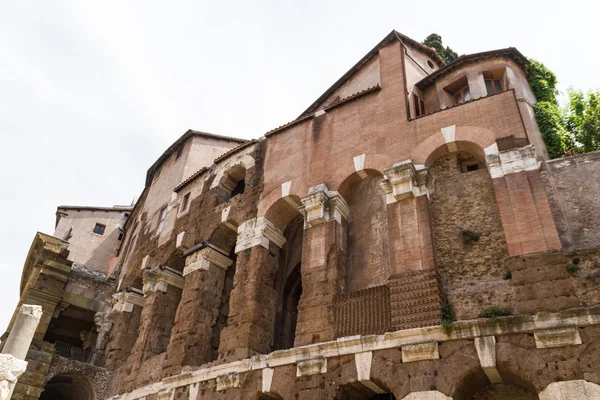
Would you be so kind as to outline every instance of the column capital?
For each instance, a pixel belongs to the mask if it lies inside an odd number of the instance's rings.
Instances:
[[[143,308],[144,304],[144,300],[143,296],[137,293],[131,292],[119,292],[112,295],[113,300],[114,302],[113,306],[113,310],[117,312],[132,312],[135,305]]]
[[[429,172],[423,165],[415,165],[410,159],[394,164],[393,167],[384,171],[384,179],[379,183],[386,194],[386,202],[388,204],[422,195],[428,195],[428,191],[426,186],[429,180]]]
[[[184,283],[184,277],[166,269],[162,269],[160,266],[150,270],[146,270],[143,275],[143,291],[145,296],[151,292],[161,291],[162,292],[167,292],[168,285],[170,285],[179,289],[183,289]]]
[[[185,276],[196,270],[209,270],[211,264],[226,270],[233,264],[233,260],[227,257],[220,251],[208,245],[207,246],[187,256],[185,262],[185,266],[183,272],[183,276]]]
[[[302,205],[299,210],[304,215],[305,221],[305,228],[312,227],[327,221],[334,220],[341,224],[342,218],[347,219],[349,214],[349,206],[340,194],[335,191],[329,191],[326,185],[322,184],[310,189],[308,194],[301,199]]]
[[[242,223],[238,228],[238,235],[235,249],[235,253],[238,253],[249,248],[260,245],[268,249],[270,242],[281,248],[285,244],[286,240],[281,230],[276,227],[265,217],[256,217]]]

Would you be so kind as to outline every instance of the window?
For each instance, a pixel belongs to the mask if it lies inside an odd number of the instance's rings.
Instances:
[[[427,60],[427,62],[428,66],[432,69],[434,68],[434,64],[429,60]]]
[[[118,237],[118,241],[122,241],[124,235],[123,232],[120,232]]]
[[[159,216],[159,220],[158,224],[157,233],[161,233],[164,227],[165,222],[167,213],[167,208],[166,206],[160,210]]]
[[[502,87],[501,82],[499,79],[485,79],[485,83],[488,96],[489,95],[496,93],[500,93],[502,91]]]
[[[425,105],[424,101],[420,97],[415,94],[413,94],[414,105],[415,109],[415,117],[419,117],[425,115]]]
[[[184,212],[188,209],[190,196],[190,193],[187,193],[183,198],[180,206],[179,213],[183,213]]]
[[[95,227],[94,228],[93,233],[100,235],[103,235],[105,231],[106,226],[102,224],[96,223]]]
[[[130,214],[129,213],[125,213],[123,217],[123,219],[127,220],[129,218]]]
[[[469,87],[467,86],[466,86],[462,88],[457,92],[454,95],[455,104],[458,105],[470,100],[471,100],[471,96]]]
[[[234,188],[231,193],[231,197],[234,197],[245,192],[245,179],[242,179],[237,182],[235,187]]]
[[[176,155],[176,160],[180,159],[181,156],[183,151],[183,146],[179,148]]]

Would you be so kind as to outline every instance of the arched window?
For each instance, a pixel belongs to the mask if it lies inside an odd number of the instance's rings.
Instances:
[[[228,169],[224,174],[220,181],[220,186],[225,192],[220,201],[222,203],[229,201],[232,198],[242,194],[245,192],[246,182],[246,168],[243,166],[238,164]]]

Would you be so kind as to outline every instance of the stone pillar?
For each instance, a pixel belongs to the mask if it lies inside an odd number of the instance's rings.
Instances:
[[[531,145],[499,152],[496,144],[485,149],[488,168],[494,183],[495,192],[510,255],[514,256],[561,249],[561,244],[539,172],[539,166],[536,159],[535,148]]]
[[[27,364],[24,360],[26,356],[40,320],[42,316],[42,307],[40,306],[23,304],[19,310],[8,337],[3,345],[2,352],[0,355],[0,400],[10,400],[14,387],[18,379],[26,370]]]
[[[389,283],[392,314],[391,318],[392,328],[398,330],[439,324],[441,296],[436,268],[429,210],[427,185],[429,177],[428,171],[422,166],[415,166],[410,159],[398,163],[386,171],[381,186],[386,195],[390,260],[390,278]]]
[[[144,301],[143,295],[132,291],[130,292],[120,292],[113,295],[112,322],[113,327],[109,334],[107,343],[104,350],[105,358],[105,365],[108,370],[112,371],[122,366],[126,361],[131,352],[137,338]]]
[[[311,189],[308,195],[301,199],[303,206],[299,209],[305,218],[305,225],[302,260],[302,293],[298,308],[298,318],[295,339],[295,347],[335,339],[335,321],[333,309],[335,295],[342,291],[344,283],[344,270],[346,253],[348,206],[345,200],[336,192],[327,190],[326,185],[320,185]]]
[[[274,284],[279,262],[279,251],[286,240],[281,231],[264,217],[257,217],[242,223],[238,228],[238,237],[235,251],[237,255],[234,285],[231,293],[229,313],[227,325],[222,331],[219,349],[219,360],[231,361],[246,358],[256,354],[265,354],[270,352],[274,337],[275,306],[276,292],[274,288]]]
[[[180,300],[185,278],[177,273],[159,266],[143,272],[143,282],[144,304],[141,315],[141,321],[137,338],[125,365],[125,375],[122,382],[121,391],[130,391],[133,387],[145,384],[148,377],[143,374],[138,374],[145,361],[166,351],[170,338],[171,330],[174,323],[177,307]]]
[[[174,325],[167,351],[167,357],[163,366],[163,376],[169,376],[179,373],[184,365],[202,365],[213,361],[213,337],[214,329],[220,310],[227,269],[232,265],[233,261],[224,255],[222,250],[207,245],[191,254],[186,254],[185,267],[183,274],[185,279],[181,300],[178,307]]]

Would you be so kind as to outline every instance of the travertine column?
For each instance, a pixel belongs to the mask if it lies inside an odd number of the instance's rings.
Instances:
[[[386,198],[388,217],[388,230],[390,261],[390,274],[395,275],[413,271],[430,270],[435,268],[428,202],[427,184],[429,177],[428,171],[424,168],[416,169],[412,161],[408,160],[397,164],[385,171],[385,176],[381,184],[382,188],[386,194]]]
[[[531,145],[499,152],[495,144],[485,149],[487,165],[494,183],[494,187],[510,255],[513,256],[560,249],[561,245],[545,191],[540,175],[534,147]]]
[[[296,328],[295,347],[335,339],[335,325],[333,307],[335,295],[340,292],[343,285],[343,278],[346,253],[346,239],[347,221],[349,210],[347,203],[337,192],[328,191],[324,184],[309,190],[309,194],[301,199],[303,205],[300,209],[305,218],[305,226],[302,262],[302,293],[298,309],[298,319]]]
[[[40,320],[42,316],[42,306],[28,305],[22,305],[12,326],[10,333],[3,346],[0,356],[0,400],[7,400],[11,398],[13,390],[18,378],[26,369],[28,363],[24,360],[26,356]]]
[[[153,269],[144,271],[143,278],[144,305],[141,315],[141,321],[136,341],[126,362],[126,370],[130,372],[123,379],[121,391],[129,391],[135,386],[145,384],[148,377],[138,374],[143,362],[166,351],[174,321],[177,307],[180,300],[185,278],[175,272],[161,267],[157,267]]]
[[[144,301],[143,295],[132,291],[115,293],[112,297],[114,302],[112,310],[113,314],[113,328],[109,334],[109,338],[105,348],[105,366],[110,371],[114,370],[122,366],[129,356],[137,338]]]
[[[206,246],[186,255],[184,274],[185,280],[181,300],[178,307],[174,325],[167,351],[167,356],[163,369],[163,374],[167,376],[179,373],[184,365],[201,365],[213,361],[213,340],[214,326],[219,315],[227,269],[232,265],[233,261],[224,255],[224,251],[206,244]]]
[[[257,217],[242,223],[238,228],[238,236],[235,252],[237,253],[236,270],[233,289],[231,293],[229,313],[227,326],[222,330],[219,351],[219,359],[228,361],[245,358],[258,353],[263,354],[270,352],[274,337],[275,306],[276,292],[274,288],[274,283],[279,263],[279,251],[286,240],[281,231],[264,217]]]
[[[427,184],[429,177],[428,171],[422,166],[415,166],[410,159],[396,164],[386,171],[381,186],[386,195],[388,222],[388,233],[390,260],[390,279],[389,279],[392,327],[397,330],[439,324],[441,296],[436,268],[429,210]]]

